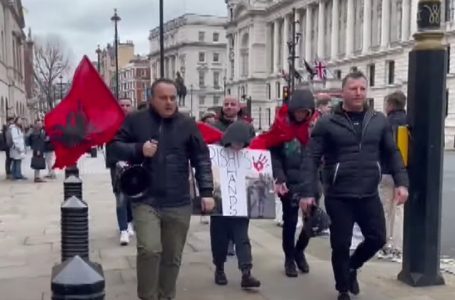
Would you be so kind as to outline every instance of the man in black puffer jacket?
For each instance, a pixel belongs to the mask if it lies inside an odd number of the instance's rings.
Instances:
[[[137,263],[138,297],[143,300],[164,299],[175,299],[175,289],[181,261],[181,256],[187,236],[192,210],[189,188],[189,160],[196,171],[196,176],[201,197],[201,207],[206,212],[213,210],[214,202],[212,197],[213,183],[209,150],[200,133],[194,120],[179,113],[176,106],[177,91],[174,82],[166,79],[160,79],[152,83],[150,109],[141,110],[128,115],[122,127],[112,142],[111,148],[113,161],[124,161],[143,164],[150,174],[151,179],[148,194],[145,198],[133,203],[133,218],[137,236]]]
[[[297,242],[295,242],[295,236],[299,213],[299,200],[304,196],[308,197],[312,195],[302,195],[301,190],[302,184],[309,180],[301,169],[311,170],[312,165],[308,151],[308,137],[311,124],[311,118],[315,109],[315,103],[313,94],[307,90],[296,90],[293,94],[288,109],[289,117],[289,121],[298,127],[302,131],[306,131],[305,140],[299,140],[296,136],[293,140],[271,149],[273,173],[276,180],[276,188],[282,202],[283,214],[282,245],[285,256],[285,274],[289,277],[295,277],[298,275],[296,265],[303,273],[309,273],[309,267],[304,254],[304,251],[308,244],[310,237],[308,228],[309,224],[306,223],[299,236]]]
[[[314,179],[318,165],[324,157],[323,176],[323,183],[326,209],[331,219],[330,231],[331,235],[332,261],[336,284],[336,288],[339,292],[338,300],[350,300],[348,292],[359,294],[359,287],[357,279],[357,270],[379,250],[383,247],[386,238],[384,212],[378,193],[378,185],[381,180],[381,158],[385,157],[395,184],[395,201],[399,204],[403,204],[408,199],[408,177],[400,154],[396,146],[391,129],[386,117],[381,113],[368,108],[366,102],[367,81],[365,76],[360,72],[354,72],[347,75],[342,81],[342,92],[343,102],[335,108],[333,113],[322,117],[313,129],[310,144],[315,167],[312,174]],[[361,229],[365,239],[350,257],[350,245],[354,221],[358,224]],[[302,208],[307,211],[314,202],[314,198],[310,198],[303,201]]]

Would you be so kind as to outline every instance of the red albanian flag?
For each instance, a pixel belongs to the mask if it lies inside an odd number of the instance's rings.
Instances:
[[[278,112],[274,122],[271,127],[270,130],[254,138],[250,144],[250,149],[256,149],[260,150],[269,149],[290,141],[296,138],[302,143],[306,145],[309,141],[310,135],[310,124],[312,121],[313,117],[309,120],[300,124],[295,124],[290,122],[288,114],[288,108],[287,104],[282,106]]]
[[[204,140],[207,144],[212,144],[220,142],[223,136],[223,132],[220,130],[214,127],[202,122],[198,122],[197,125],[200,132]]]
[[[45,116],[45,130],[55,148],[56,158],[54,168],[63,168],[69,166],[75,165],[82,154],[86,153],[91,147],[104,144],[110,141],[120,128],[125,118],[124,114],[115,98],[111,92],[97,72],[88,58],[84,56],[75,72],[71,89],[66,97],[50,112]]]

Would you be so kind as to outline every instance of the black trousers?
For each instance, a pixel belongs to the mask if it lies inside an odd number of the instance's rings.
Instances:
[[[7,176],[11,175],[12,159],[10,157],[10,152],[8,148],[5,152],[5,172]]]
[[[213,216],[212,215],[210,223],[211,248],[212,252],[213,262],[217,267],[222,267],[226,261],[229,241],[232,240],[235,245],[235,249],[238,261],[239,270],[248,270],[252,268],[252,263],[251,246],[248,234],[249,220],[248,218]]]
[[[296,230],[296,226],[298,222],[299,210],[299,205],[291,199],[291,197],[286,196],[281,198],[282,204],[283,216],[282,239],[282,244],[283,250],[285,254],[286,259],[294,259],[296,254],[303,252],[307,246],[309,242],[310,237],[311,237],[307,227],[305,223],[303,227],[296,242],[295,238]]]
[[[342,198],[326,197],[325,204],[327,212],[331,220],[330,233],[330,238],[332,250],[332,263],[336,284],[336,289],[340,292],[347,292],[349,285],[349,273],[350,269],[359,269],[363,264],[374,256],[378,250],[382,248],[386,242],[386,232],[384,211],[378,195],[370,198]],[[354,253],[350,257],[350,249],[353,227],[355,222],[358,224],[365,239],[357,248]]]

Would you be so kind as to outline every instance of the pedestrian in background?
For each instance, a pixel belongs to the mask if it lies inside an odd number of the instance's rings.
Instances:
[[[27,178],[23,175],[22,170],[22,162],[26,155],[25,137],[22,125],[23,120],[19,117],[16,117],[13,122],[10,126],[12,145],[10,149],[10,157],[12,161],[11,173],[14,180],[26,180]]]
[[[131,202],[119,189],[117,182],[116,173],[116,165],[117,161],[114,159],[115,155],[113,156],[109,142],[106,146],[106,165],[110,170],[111,182],[113,191],[116,201],[116,214],[117,220],[120,236],[120,246],[127,246],[130,242],[130,237],[135,235],[134,227],[132,222],[133,220]],[[119,98],[119,104],[122,109],[125,115],[130,114],[133,110],[132,104],[132,100],[128,98]]]
[[[382,258],[397,259],[401,258],[403,239],[403,229],[404,209],[402,205],[397,205],[394,199],[394,183],[392,171],[387,163],[387,158],[384,158],[381,165],[382,173],[382,179],[379,187],[379,191],[385,214],[387,242],[384,248],[378,252],[378,257]],[[400,91],[397,91],[385,97],[385,101],[386,105],[385,109],[389,123],[392,128],[394,139],[394,141],[397,141],[397,136],[398,126],[407,126],[407,118],[405,109],[406,103],[406,97],[404,93]]]
[[[46,136],[43,127],[43,122],[38,119],[35,124],[31,132],[27,138],[28,140],[28,144],[32,151],[31,167],[34,171],[34,183],[40,183],[45,181],[40,177],[40,171],[46,168],[46,162],[44,157],[45,145],[45,140]]]
[[[14,122],[15,117],[8,117],[7,119],[7,123],[3,126],[2,133],[4,137],[5,145],[4,149],[5,153],[5,169],[6,179],[12,179],[12,160],[10,156],[10,151],[13,144],[12,140],[11,131],[11,126]]]

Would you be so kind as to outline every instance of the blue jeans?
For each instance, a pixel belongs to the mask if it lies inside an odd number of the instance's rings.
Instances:
[[[132,222],[133,216],[132,218],[131,201],[121,193],[117,193],[115,194],[116,200],[116,212],[119,229],[121,231],[125,231],[128,227],[128,223]]]
[[[22,160],[18,160],[14,159],[12,160],[11,173],[14,179],[23,179],[24,177],[22,174],[21,168],[21,164]]]

